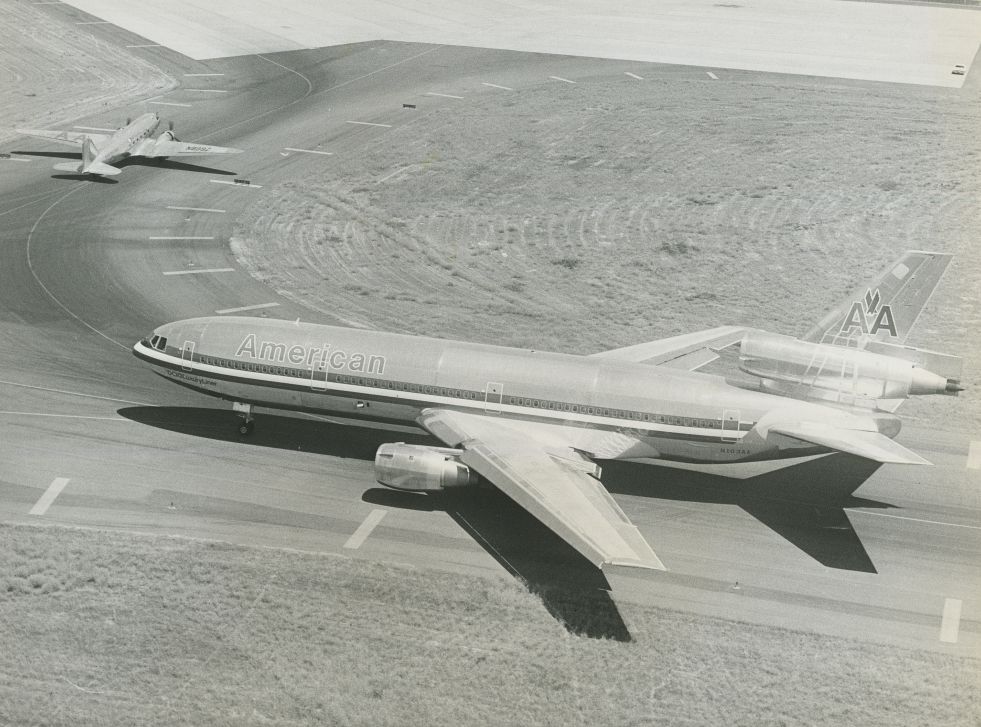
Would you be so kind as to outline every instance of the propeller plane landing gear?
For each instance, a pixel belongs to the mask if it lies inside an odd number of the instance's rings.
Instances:
[[[232,409],[239,415],[240,421],[238,425],[238,433],[242,436],[247,436],[253,433],[255,423],[253,415],[253,409],[252,405],[247,403],[233,402]]]

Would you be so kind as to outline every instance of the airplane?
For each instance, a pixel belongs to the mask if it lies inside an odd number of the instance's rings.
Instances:
[[[907,251],[798,338],[729,325],[585,356],[495,346],[392,333],[251,317],[202,317],[162,325],[134,346],[133,353],[167,380],[205,394],[232,401],[244,436],[253,430],[255,405],[419,426],[446,446],[385,443],[376,451],[375,472],[379,483],[398,489],[428,492],[476,486],[486,480],[516,501],[600,569],[613,565],[665,570],[664,564],[603,486],[597,460],[710,464],[781,460],[843,451],[878,463],[922,465],[931,463],[893,440],[901,429],[895,410],[908,396],[959,394],[961,358],[907,346],[904,341],[951,260],[949,253]],[[736,362],[736,376],[711,375],[697,370],[719,358]]]
[[[87,175],[112,176],[120,174],[121,170],[111,164],[131,157],[162,158],[177,156],[190,156],[214,154],[237,154],[243,150],[180,141],[173,132],[172,126],[157,137],[152,138],[161,120],[156,113],[145,113],[111,134],[71,131],[39,130],[16,128],[18,133],[82,148],[82,159],[80,163],[69,162],[53,165],[55,170]]]

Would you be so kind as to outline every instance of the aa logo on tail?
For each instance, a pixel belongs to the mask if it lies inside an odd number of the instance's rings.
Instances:
[[[864,301],[858,301],[854,302],[842,324],[840,334],[849,334],[856,329],[865,335],[875,335],[881,330],[887,330],[892,337],[898,337],[895,321],[890,305],[880,305],[881,297],[878,288],[874,292],[869,288],[864,297]]]

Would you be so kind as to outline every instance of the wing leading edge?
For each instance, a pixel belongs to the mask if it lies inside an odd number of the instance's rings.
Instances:
[[[561,537],[596,566],[620,565],[666,571],[662,562],[598,480],[598,466],[568,447],[553,447],[514,430],[505,423],[482,416],[441,409],[425,409],[418,420],[421,426],[450,446],[464,449],[461,461],[483,476]]]

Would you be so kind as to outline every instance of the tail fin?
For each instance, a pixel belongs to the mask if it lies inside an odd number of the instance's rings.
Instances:
[[[84,171],[94,162],[97,151],[95,145],[90,137],[86,136],[82,148],[82,167]]]
[[[81,164],[65,163],[55,165],[54,169],[61,171],[67,171],[85,174],[92,174],[106,176],[113,176],[119,174],[122,170],[104,163],[95,161],[97,154],[97,150],[94,143],[90,137],[85,137],[82,147],[82,160]]]
[[[801,340],[812,342],[848,346],[860,345],[860,339],[896,344],[904,343],[920,313],[932,294],[952,258],[952,254],[911,250],[905,253],[881,271],[875,278],[856,290],[808,330]]]

